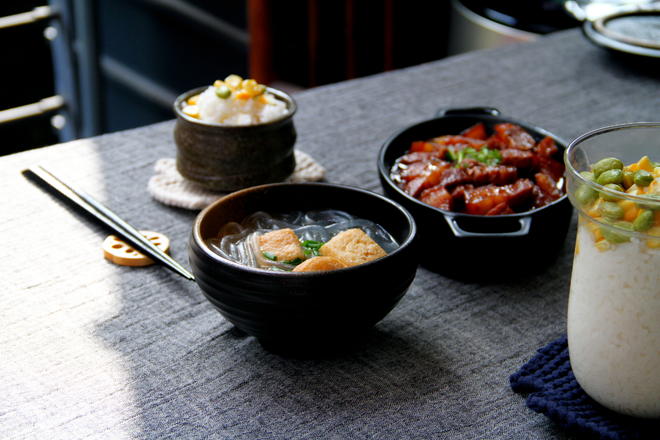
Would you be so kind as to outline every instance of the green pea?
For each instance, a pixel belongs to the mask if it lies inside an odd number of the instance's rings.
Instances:
[[[580,205],[585,206],[591,204],[597,198],[598,194],[596,190],[587,185],[582,184],[575,192],[575,196]]]
[[[585,171],[579,173],[585,180],[592,181],[596,181],[595,176],[593,172]]]
[[[616,201],[620,199],[619,197],[614,196],[607,194],[603,192],[599,192],[600,195],[603,200],[610,201]],[[621,185],[610,183],[612,184],[608,184],[604,185],[605,187],[610,189],[614,191],[623,192],[625,191]]]
[[[611,169],[601,173],[597,178],[597,183],[601,185],[614,184],[621,184],[623,180],[623,171],[620,169]]]
[[[608,157],[610,158],[605,158],[600,160],[592,166],[592,171],[597,178],[604,172],[609,170],[616,169],[622,170],[624,165],[622,161],[616,158]]]
[[[621,219],[624,215],[624,211],[617,203],[609,201],[604,201],[599,207],[599,212],[606,218],[613,221]]]
[[[628,230],[629,231],[633,230],[632,224],[628,222],[623,221],[619,221],[612,224],[614,227],[602,226],[600,230],[604,238],[609,242],[614,244],[627,242],[631,239],[627,234],[617,231],[616,228]]]
[[[230,97],[232,92],[230,88],[225,85],[221,85],[221,86],[215,88],[216,97],[217,96],[222,99],[226,99]]]
[[[628,170],[624,170],[623,173],[623,179],[622,183],[624,188],[628,189],[629,188],[633,185],[634,181],[634,174],[632,171]]]
[[[632,226],[635,231],[645,231],[649,229],[653,226],[654,222],[654,215],[653,211],[647,210],[642,210],[637,216],[635,220],[633,221]]]
[[[654,178],[653,174],[645,170],[639,170],[634,173],[634,182],[637,186],[644,187],[648,186],[652,181],[653,183]]]

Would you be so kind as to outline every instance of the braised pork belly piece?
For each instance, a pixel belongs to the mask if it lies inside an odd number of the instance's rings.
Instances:
[[[563,174],[564,168],[559,149],[552,138],[546,137],[538,142],[520,126],[510,123],[495,124],[490,136],[484,123],[478,123],[455,135],[444,135],[425,140],[412,142],[408,152],[397,159],[391,171],[391,177],[403,191],[429,205],[449,211],[480,215],[501,215],[529,211],[547,205],[565,194]]]

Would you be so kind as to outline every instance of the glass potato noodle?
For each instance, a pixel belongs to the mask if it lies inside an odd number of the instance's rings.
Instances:
[[[298,272],[308,272],[334,270],[358,265],[383,257],[397,248],[398,244],[384,228],[374,222],[356,217],[348,213],[337,210],[324,210],[320,211],[298,212],[274,215],[263,212],[254,213],[240,223],[232,222],[223,226],[217,237],[208,241],[209,247],[224,257],[248,266],[268,270]]]

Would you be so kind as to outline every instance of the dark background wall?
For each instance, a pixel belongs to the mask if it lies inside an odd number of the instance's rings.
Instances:
[[[93,6],[94,45],[97,59],[99,132],[109,132],[147,124],[172,118],[171,101],[179,93],[233,73],[248,76],[250,69],[248,44],[214,31],[212,27],[192,20],[176,7],[187,7],[211,20],[219,20],[248,36],[248,1],[186,0],[96,0],[88,2]],[[293,89],[310,87],[374,73],[384,70],[383,38],[385,22],[384,2],[358,1],[324,1],[292,0],[285,2],[268,2],[286,7],[269,7],[268,15],[272,79]],[[0,30],[0,53],[7,67],[1,71],[0,110],[26,104],[54,94],[52,59],[48,41],[43,36],[48,20],[36,24]],[[448,1],[426,2],[418,0],[395,0],[391,2],[394,15],[392,54],[394,68],[444,57]],[[58,142],[58,131],[52,127],[51,114],[0,125],[1,155]],[[3,0],[0,4],[0,15],[17,14],[47,3],[47,0]],[[346,42],[347,10],[349,6],[355,27],[352,33],[352,46]],[[312,30],[318,38],[314,53],[309,52],[309,38]],[[310,7],[316,7],[318,22],[310,23]],[[347,67],[347,51],[352,51],[356,60]],[[76,1],[62,0],[73,9]],[[258,7],[265,2],[252,2]]]
[[[244,76],[259,75],[264,82],[290,91],[344,80],[439,59],[447,55],[451,5],[449,0],[431,2],[423,0],[289,0],[285,1],[251,0],[218,1],[213,0],[1,0],[0,16],[15,14],[49,3],[63,7],[69,15],[68,26],[74,28],[76,4],[89,6],[88,30],[70,29],[73,58],[89,49],[93,63],[83,72],[93,79],[93,88],[80,81],[83,63],[73,63],[65,75],[75,84],[77,95],[62,112],[67,118],[67,123],[79,128],[81,119],[94,117],[93,131],[76,130],[82,136],[125,129],[173,118],[171,104],[178,94],[234,73]],[[50,44],[42,35],[51,22],[45,20],[34,24],[0,30],[0,55],[4,67],[0,72],[0,110],[31,103],[55,94],[53,65],[62,67],[60,56],[53,58]],[[0,155],[51,144],[66,139],[65,132],[52,127],[51,114],[0,124]],[[483,2],[464,1],[475,9],[488,11]],[[82,107],[78,101],[90,95],[93,105]],[[498,2],[509,8],[511,2]],[[260,57],[255,65],[255,53]],[[547,3],[539,0],[536,5]]]
[[[158,2],[127,0],[98,0],[96,15],[98,35],[97,40],[100,63],[102,115],[102,131],[114,131],[172,118],[173,114],[170,108],[173,97],[189,89],[211,83],[220,76],[234,73],[245,76],[248,70],[247,57],[248,48],[185,17],[175,9],[159,6]],[[219,18],[246,33],[246,1],[189,0],[184,2],[210,16]],[[157,86],[155,96],[141,92],[141,83],[130,82],[130,76],[124,77],[116,71],[117,65],[126,69]]]
[[[54,94],[54,88],[51,64],[51,55],[48,42],[42,35],[47,23],[40,23],[0,30],[0,59],[3,60],[0,72],[0,110],[30,103]],[[48,115],[0,125],[0,155],[38,146],[51,144],[57,141],[57,134],[50,124],[50,116]],[[0,4],[0,16],[17,14],[43,4],[43,0],[2,0]]]

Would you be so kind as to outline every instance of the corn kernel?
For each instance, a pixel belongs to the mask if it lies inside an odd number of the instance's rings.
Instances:
[[[624,211],[623,221],[633,222],[637,217],[639,212],[639,208],[633,208],[628,210]]]
[[[220,80],[216,80],[213,84],[214,87],[216,88],[221,86],[224,85],[224,82]]]
[[[187,104],[190,105],[197,105],[199,97],[199,95],[194,95],[187,100]]]
[[[586,213],[592,218],[596,218],[601,216],[600,211],[600,207],[603,201],[600,197],[589,209]]]
[[[253,91],[256,87],[259,84],[253,79],[244,79],[241,84],[241,88],[245,90],[246,91]]]
[[[593,231],[594,238],[596,242],[604,240],[604,238],[602,232],[600,228],[595,228]]]
[[[199,117],[199,107],[196,105],[186,105],[181,111],[185,114],[196,118]]]
[[[245,100],[250,98],[253,96],[249,93],[244,91],[240,91],[242,92],[237,92],[235,95],[236,99],[240,99]]]
[[[587,222],[586,225],[587,227],[590,231],[592,235],[595,242],[597,242],[603,239],[603,236],[599,226],[598,226],[593,222]]]
[[[635,202],[628,200],[623,200],[618,203],[620,207],[624,210],[623,220],[631,222],[635,220],[639,212],[639,209]]]
[[[619,205],[622,209],[627,210],[632,208],[636,206],[635,202],[628,200],[622,200],[618,202]]]
[[[638,161],[637,166],[638,164],[638,169],[644,170],[650,172],[652,172],[654,167],[648,156],[644,156]]]
[[[241,86],[243,80],[240,76],[233,74],[231,74],[225,78],[225,84],[231,88],[231,89],[236,90]]]

